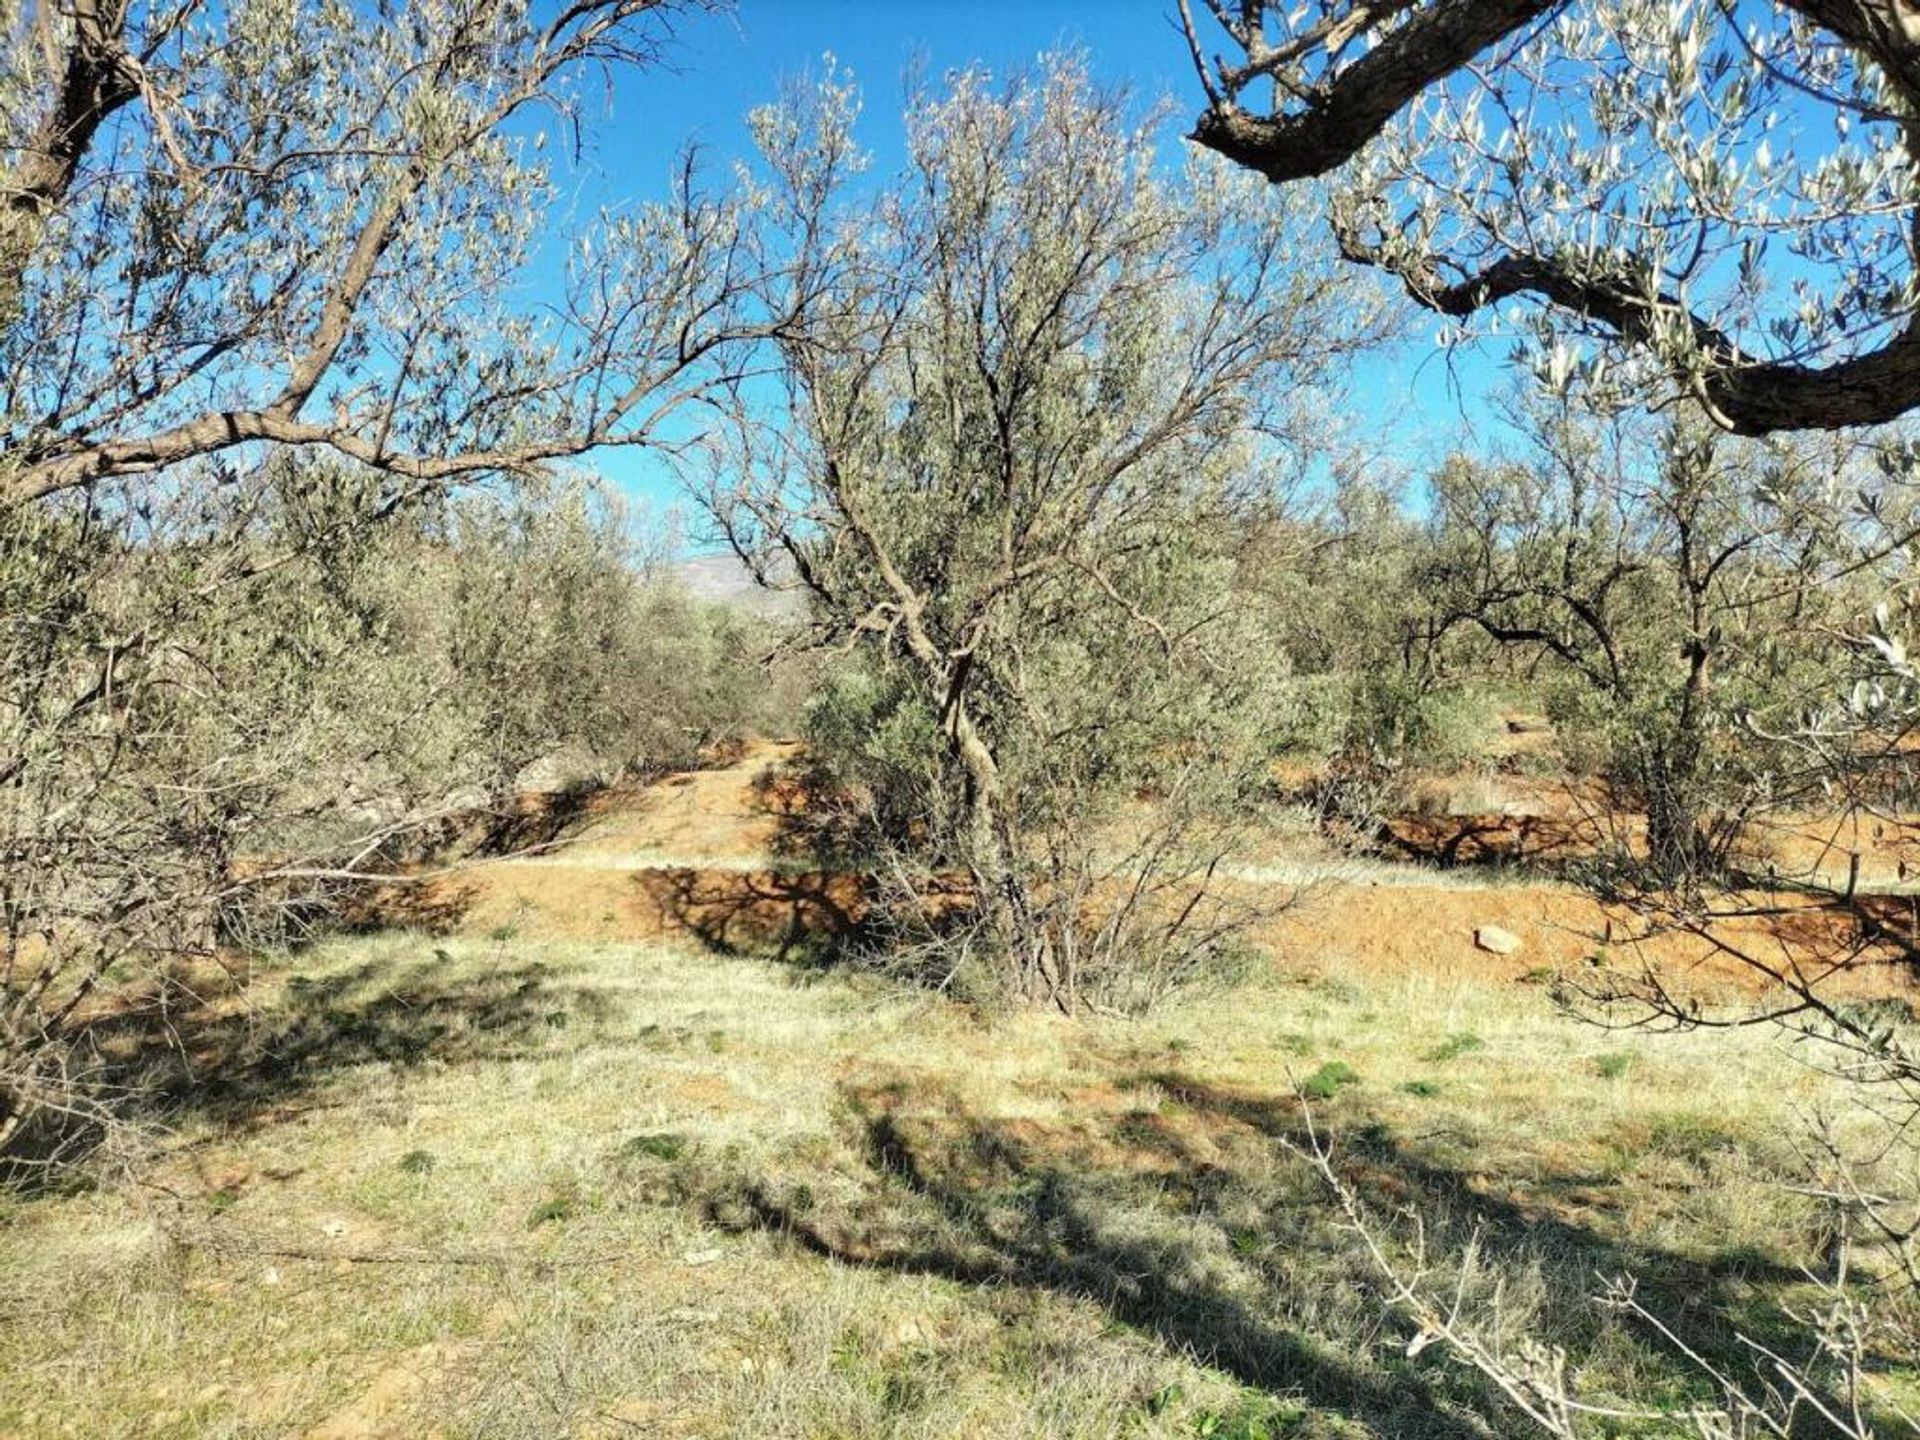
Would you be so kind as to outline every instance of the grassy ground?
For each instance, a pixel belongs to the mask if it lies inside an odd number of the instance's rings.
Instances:
[[[1605,1035],[1554,1015],[1537,987],[1472,980],[1286,975],[1136,1024],[981,1021],[935,1000],[683,947],[526,941],[505,932],[453,941],[399,933],[331,944],[268,966],[249,1007],[215,1006],[144,1061],[169,1080],[168,1134],[127,1176],[67,1194],[13,1198],[0,1213],[0,1435],[113,1437],[1040,1436],[1478,1435],[1486,1398],[1382,1316],[1361,1259],[1311,1174],[1282,1145],[1297,1129],[1296,1082],[1321,1095],[1318,1117],[1341,1136],[1341,1166],[1378,1206],[1417,1205],[1447,1243],[1478,1221],[1505,1281],[1504,1323],[1567,1346],[1594,1394],[1678,1395],[1685,1382],[1654,1346],[1584,1303],[1599,1274],[1631,1271],[1690,1339],[1723,1351],[1736,1324],[1769,1334],[1814,1246],[1813,1216],[1768,1180],[1784,1115],[1819,1083],[1755,1034],[1662,1039]]]

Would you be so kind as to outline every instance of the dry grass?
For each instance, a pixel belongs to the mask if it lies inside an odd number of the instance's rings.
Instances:
[[[1408,1361],[1323,1197],[1280,1142],[1298,1122],[1292,1085],[1318,1075],[1351,1170],[1376,1201],[1416,1203],[1453,1234],[1479,1215],[1512,1281],[1508,1317],[1569,1346],[1596,1391],[1680,1392],[1681,1376],[1650,1344],[1584,1305],[1596,1271],[1634,1269],[1700,1344],[1723,1344],[1735,1323],[1765,1328],[1812,1250],[1811,1214],[1770,1182],[1782,1117],[1820,1083],[1757,1035],[1675,1039],[1605,1036],[1553,1015],[1536,987],[1402,977],[1280,978],[1135,1025],[978,1019],[940,1002],[762,962],[659,946],[524,942],[506,933],[453,941],[398,934],[330,945],[270,966],[250,1010],[220,1009],[138,1061],[170,1081],[170,1136],[130,1175],[82,1192],[13,1199],[0,1217],[0,1435],[113,1437],[996,1436],[1470,1435],[1483,1397],[1429,1356]]]

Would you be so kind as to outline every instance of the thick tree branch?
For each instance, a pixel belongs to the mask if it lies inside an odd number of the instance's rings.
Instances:
[[[1302,88],[1287,82],[1283,58],[1293,50],[1267,52],[1258,35],[1258,8],[1248,34],[1248,65],[1220,76],[1228,87],[1221,102],[1203,111],[1191,138],[1276,183],[1328,174],[1359,152],[1413,99],[1493,46],[1559,6],[1565,0],[1439,0],[1421,9],[1364,56],[1325,80]],[[1300,108],[1258,117],[1240,108],[1236,98],[1241,86],[1269,77],[1302,97]]]
[[[1360,0],[1322,6],[1323,17],[1271,39],[1265,3],[1209,6],[1246,61],[1206,72],[1189,10],[1183,9],[1188,41],[1209,99],[1191,138],[1277,184],[1326,174],[1351,159],[1422,95],[1461,73],[1502,43],[1562,8],[1563,0],[1429,0],[1414,7]],[[1627,344],[1656,352],[1720,425],[1744,436],[1800,429],[1837,429],[1889,422],[1920,405],[1920,315],[1870,349],[1821,364],[1769,360],[1743,347],[1673,296],[1632,276],[1595,276],[1546,254],[1509,253],[1456,283],[1440,283],[1424,260],[1387,259],[1379,250],[1341,233],[1346,257],[1394,270],[1419,304],[1461,318],[1514,296],[1528,296],[1604,327]],[[1920,164],[1920,5],[1912,0],[1784,0],[1782,5],[1851,51],[1859,66],[1884,78],[1906,153]],[[1245,87],[1271,80],[1277,97],[1270,114],[1251,113],[1240,104]],[[1343,63],[1344,52],[1364,40],[1372,45],[1360,58]],[[1720,24],[1742,24],[1729,5]]]
[[[82,161],[102,124],[139,93],[138,72],[126,49],[127,0],[72,0],[70,31],[53,99],[17,158],[0,175],[0,318],[8,314],[44,217],[66,199]],[[35,22],[46,30],[53,24],[51,12],[43,9]]]
[[[612,422],[591,429],[573,430],[517,446],[423,454],[393,451],[358,430],[302,420],[283,407],[211,413],[152,435],[102,443],[83,452],[34,466],[0,493],[0,502],[27,503],[114,477],[152,473],[174,464],[256,442],[327,449],[386,473],[417,481],[449,480],[486,472],[529,472],[554,461],[576,457],[598,447],[646,444],[655,423],[687,396],[683,393],[667,397],[632,433],[615,428],[624,411],[614,415]]]
[[[1402,280],[1411,299],[1439,313],[1462,319],[1511,298],[1529,295],[1607,329],[1621,339],[1650,348],[1676,335],[1687,336],[1692,362],[1681,371],[1717,423],[1736,434],[1754,436],[1799,429],[1835,429],[1891,422],[1920,403],[1920,317],[1876,349],[1823,366],[1764,360],[1745,351],[1728,334],[1694,315],[1672,293],[1654,292],[1632,275],[1609,277],[1582,271],[1551,256],[1506,255],[1467,279],[1443,284],[1429,265],[1390,259],[1381,249],[1343,228],[1338,238],[1343,255],[1351,261],[1388,268]]]

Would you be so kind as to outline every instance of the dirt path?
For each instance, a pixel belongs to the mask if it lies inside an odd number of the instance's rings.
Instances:
[[[523,933],[609,941],[690,934],[717,948],[792,952],[856,924],[865,904],[860,876],[814,870],[790,836],[808,801],[792,770],[800,748],[791,742],[758,742],[725,764],[598,797],[557,848],[527,858],[486,862],[422,893],[418,886],[401,895],[393,918],[504,938]],[[1582,891],[1483,867],[1439,868],[1424,864],[1310,855],[1234,866],[1230,879],[1294,903],[1261,931],[1281,962],[1324,971],[1414,972],[1528,982],[1599,958],[1619,960],[1628,928]],[[1665,935],[1652,952],[1666,970],[1724,977],[1734,969],[1701,940]],[[1872,966],[1858,977],[1858,988],[1873,993],[1913,990],[1910,965]],[[1784,925],[1774,919],[1730,932],[1771,955],[1780,953]],[[1499,956],[1479,946],[1475,934],[1486,925],[1506,930],[1521,941],[1519,950]]]

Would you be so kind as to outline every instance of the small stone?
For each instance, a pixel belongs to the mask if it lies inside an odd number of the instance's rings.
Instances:
[[[1515,954],[1524,947],[1520,938],[1511,932],[1495,925],[1483,925],[1474,930],[1474,942],[1477,948],[1492,954],[1504,956]]]
[[[724,1258],[724,1251],[719,1249],[708,1249],[689,1252],[683,1255],[684,1263],[694,1266],[702,1266],[714,1263]]]

